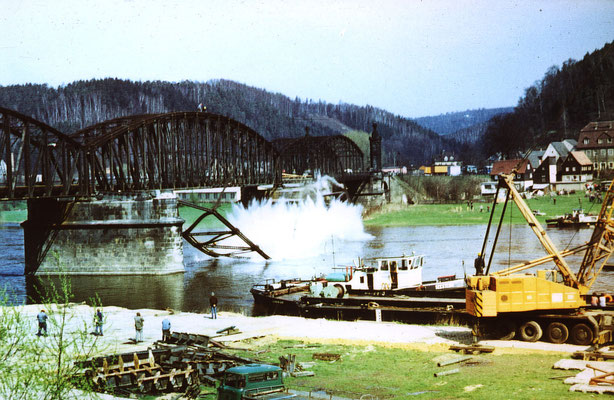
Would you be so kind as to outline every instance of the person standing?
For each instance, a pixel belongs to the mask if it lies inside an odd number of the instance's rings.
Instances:
[[[103,336],[103,332],[102,328],[103,322],[103,315],[101,309],[97,309],[96,311],[95,318],[95,335]]]
[[[211,309],[211,319],[216,319],[217,317],[217,308],[218,300],[213,291],[209,300]]]
[[[136,330],[135,338],[135,342],[138,343],[143,341],[142,338],[142,333],[143,329],[144,319],[138,311],[134,319],[135,323],[135,332]]]
[[[474,266],[476,271],[476,275],[480,276],[483,275],[485,264],[483,255],[479,252],[477,257],[474,261]]]
[[[38,329],[37,336],[41,336],[42,335],[47,336],[47,321],[48,317],[43,308],[37,316],[38,324]]]
[[[171,323],[167,316],[166,318],[163,319],[162,324],[162,340],[164,341],[168,341],[166,340],[170,339],[171,334],[170,336]]]

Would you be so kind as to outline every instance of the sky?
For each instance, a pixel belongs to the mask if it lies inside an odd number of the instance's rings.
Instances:
[[[109,77],[142,81],[153,80],[205,82],[212,79],[228,79],[289,96],[338,103],[375,106],[405,117],[413,118],[469,109],[515,106],[527,87],[542,78],[551,65],[559,66],[570,58],[576,60],[614,40],[614,0],[520,0],[516,1],[494,0],[208,0],[54,0],[0,0],[0,86],[30,83],[45,83],[54,87],[75,81]]]

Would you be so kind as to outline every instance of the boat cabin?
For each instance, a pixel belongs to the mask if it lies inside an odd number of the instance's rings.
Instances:
[[[413,254],[409,256],[389,257],[383,257],[367,260],[367,265],[363,260],[359,260],[358,266],[346,267],[344,272],[340,272],[329,274],[326,278],[330,286],[337,287],[336,294],[347,293],[351,291],[385,291],[419,287],[422,283],[422,269],[424,261],[424,256]]]

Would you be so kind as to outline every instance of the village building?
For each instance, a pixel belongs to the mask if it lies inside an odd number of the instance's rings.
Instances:
[[[554,157],[556,161],[566,158],[570,151],[575,150],[577,145],[577,141],[573,139],[566,139],[559,142],[551,142],[546,149],[541,157],[542,161],[547,157]]]
[[[581,151],[571,151],[561,165],[561,177],[560,181],[565,182],[581,182],[585,183],[593,180],[593,162]]]
[[[528,159],[513,159],[509,160],[502,160],[494,162],[492,167],[491,176],[494,181],[498,180],[500,174],[509,174],[515,171],[514,182],[519,191],[525,191],[533,186],[533,170]]]
[[[594,174],[598,175],[607,170],[614,170],[614,121],[601,121],[597,122],[591,122],[581,129],[576,149],[584,151],[587,157],[592,161],[593,165]]]

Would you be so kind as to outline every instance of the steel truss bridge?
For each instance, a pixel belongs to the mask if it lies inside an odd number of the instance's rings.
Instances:
[[[0,199],[7,200],[67,197],[85,197],[103,193],[133,192],[141,190],[264,185],[281,185],[282,171],[316,171],[336,177],[340,181],[364,171],[363,153],[354,142],[344,136],[313,137],[308,135],[297,139],[284,139],[271,143],[246,125],[225,116],[204,112],[177,112],[123,117],[96,124],[72,134],[66,134],[42,122],[12,110],[0,107]]]

